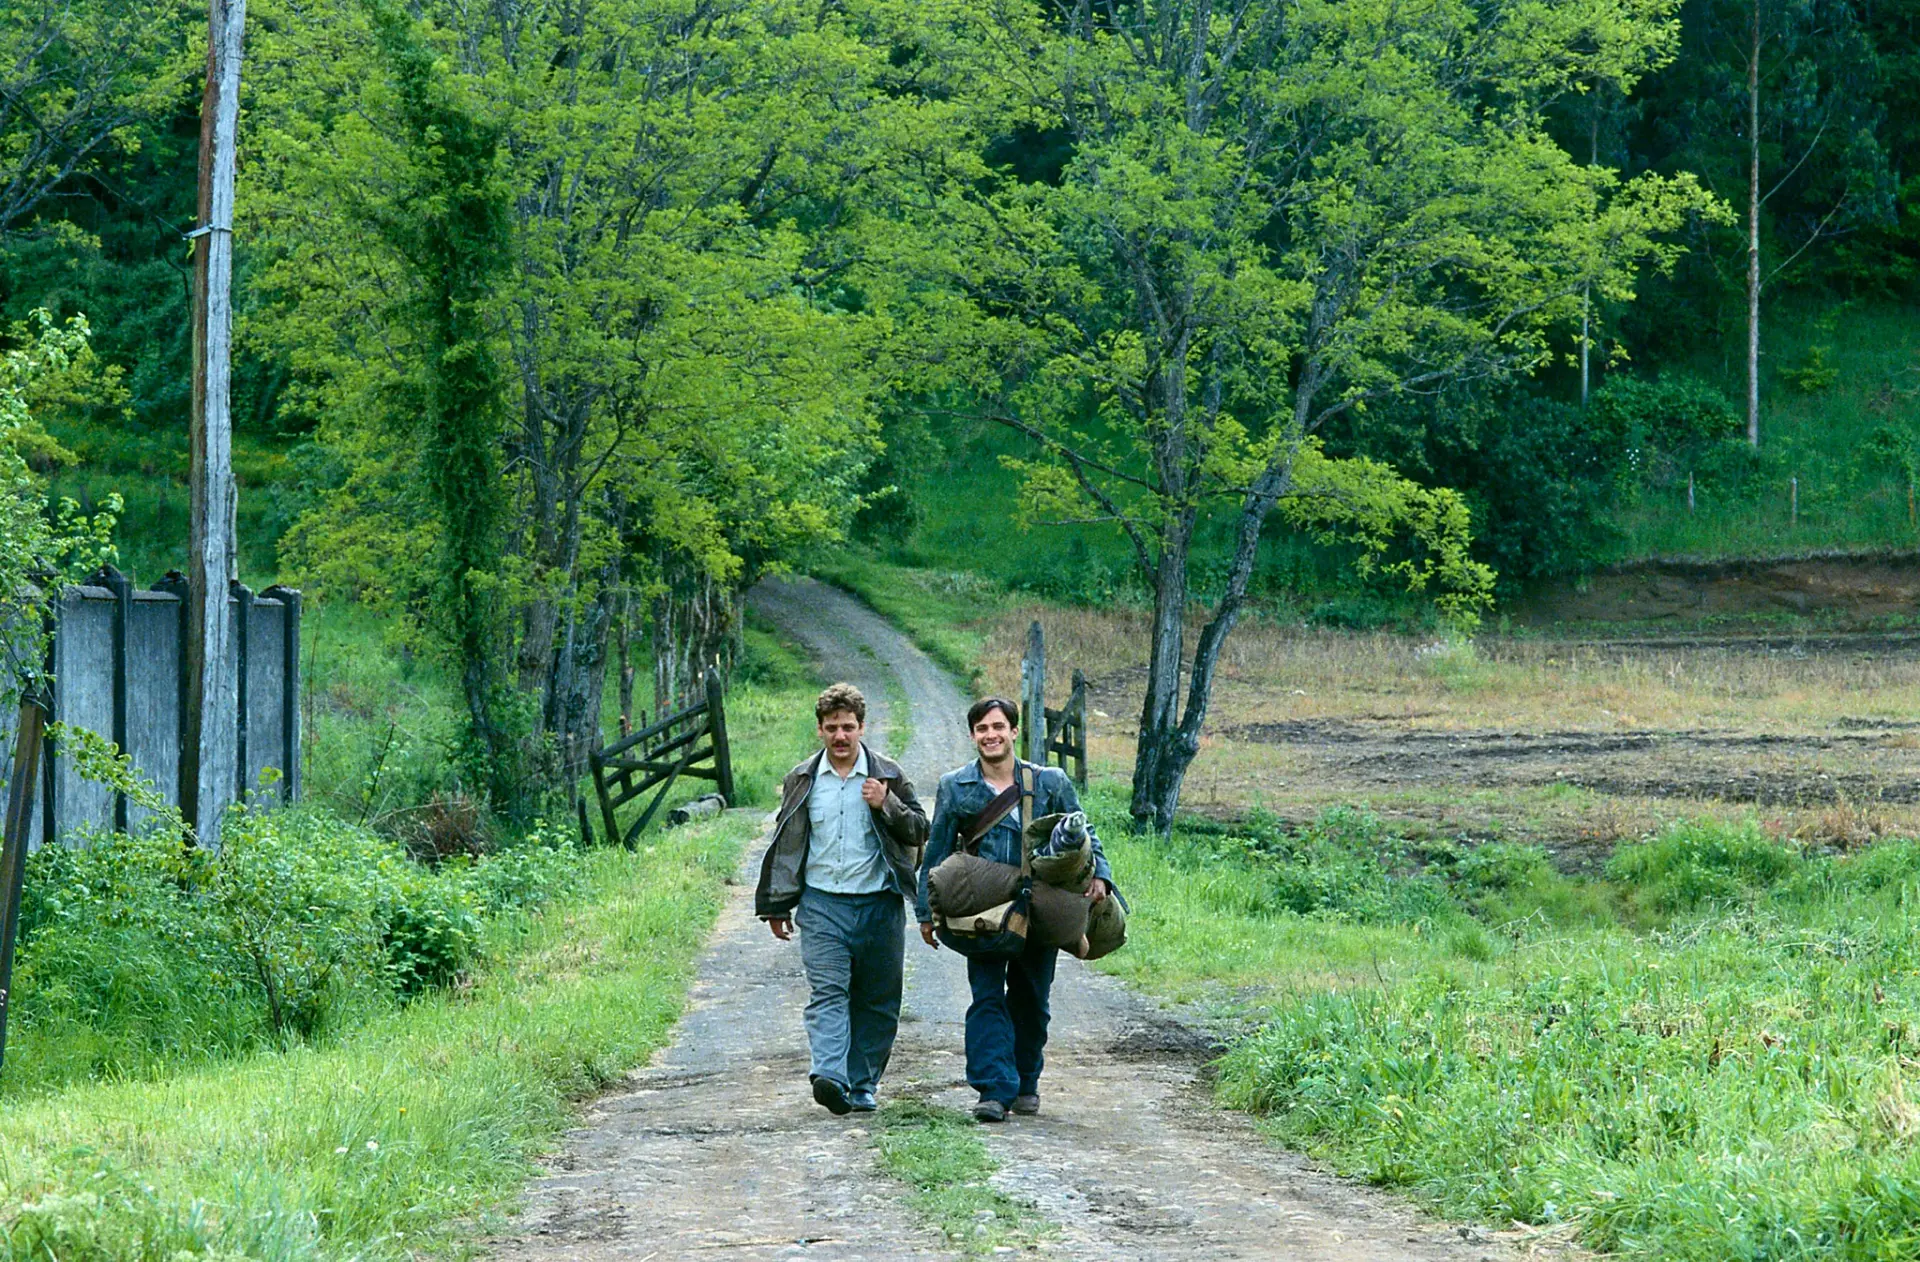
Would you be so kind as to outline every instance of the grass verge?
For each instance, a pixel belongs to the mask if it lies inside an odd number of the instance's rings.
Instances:
[[[911,1100],[887,1103],[878,1114],[875,1142],[881,1171],[914,1187],[910,1206],[968,1256],[990,1256],[998,1248],[1028,1249],[1051,1234],[1051,1226],[1028,1207],[992,1188],[988,1178],[998,1168],[979,1136],[976,1123],[959,1112]]]
[[[612,848],[587,853],[582,894],[538,917],[512,917],[494,926],[493,963],[463,992],[425,996],[392,1018],[325,1045],[260,1055],[159,1081],[92,1084],[18,1105],[0,1120],[0,1258],[180,1262],[191,1258],[398,1259],[455,1246],[520,1188],[534,1155],[569,1122],[569,1103],[640,1062],[663,1041],[681,1010],[692,961],[722,902],[722,887],[753,824],[736,816],[676,830],[632,853]]]
[[[1162,993],[1217,1002],[1252,1028],[1221,1065],[1222,1098],[1263,1117],[1272,1136],[1358,1178],[1403,1189],[1446,1216],[1559,1226],[1588,1247],[1629,1257],[1714,1262],[1730,1258],[1862,1262],[1920,1254],[1920,1031],[1920,939],[1911,910],[1920,896],[1920,842],[1888,841],[1847,857],[1809,854],[1748,824],[1686,823],[1618,852],[1599,879],[1565,878],[1534,847],[1402,842],[1361,812],[1333,812],[1308,829],[1197,825],[1162,843],[1126,836],[1119,799],[1108,789],[1093,796],[1115,870],[1135,909],[1132,945],[1102,966]]]

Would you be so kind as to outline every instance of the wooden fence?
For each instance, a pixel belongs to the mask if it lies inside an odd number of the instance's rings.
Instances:
[[[103,567],[84,585],[67,587],[52,604],[53,634],[48,666],[53,679],[50,720],[86,728],[114,742],[170,803],[178,804],[185,707],[186,580],[174,573],[146,591],[138,591],[115,568]],[[232,783],[239,798],[260,785],[263,772],[277,772],[274,794],[286,802],[299,797],[301,770],[300,677],[301,596],[298,591],[275,586],[258,593],[235,582],[227,600],[236,655],[236,693],[225,698],[219,722],[231,725],[236,735]],[[144,812],[124,796],[74,775],[70,762],[51,743],[40,763],[37,810],[30,822],[32,848],[88,829],[124,831],[141,823]],[[11,748],[15,714],[0,712],[0,748]]]
[[[1022,725],[1028,761],[1042,765],[1055,764],[1068,771],[1078,786],[1084,789],[1087,782],[1087,685],[1083,672],[1074,670],[1069,698],[1063,707],[1056,709],[1045,706],[1045,658],[1044,635],[1040,623],[1034,620],[1029,629],[1027,647],[1021,666],[1022,698]]]
[[[608,843],[617,840],[631,849],[680,776],[713,780],[721,797],[731,804],[735,796],[724,710],[723,688],[717,670],[710,667],[704,676],[705,695],[700,701],[662,718],[607,747],[591,752],[588,758]],[[616,812],[622,807],[656,788],[654,797],[623,835]]]

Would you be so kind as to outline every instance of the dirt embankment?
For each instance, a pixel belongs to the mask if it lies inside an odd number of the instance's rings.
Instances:
[[[1511,611],[1525,624],[1685,621],[1783,616],[1818,616],[1843,627],[1908,616],[1920,610],[1920,552],[1863,554],[1819,554],[1763,560],[1690,561],[1666,560],[1611,567],[1591,575],[1551,581],[1534,590]]]

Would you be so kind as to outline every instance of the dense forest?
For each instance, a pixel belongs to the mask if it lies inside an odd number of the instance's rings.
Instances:
[[[1776,546],[1756,530],[1792,477],[1795,519],[1888,523],[1868,543],[1908,538],[1920,456],[1920,345],[1907,318],[1920,271],[1920,11],[1888,0],[1422,0],[1418,3],[1054,4],[593,0],[472,7],[427,0],[254,0],[244,76],[235,378],[246,565],[388,610],[459,669],[471,721],[472,776],[498,799],[576,765],[597,731],[615,659],[651,652],[654,695],[671,699],[738,642],[744,587],[849,532],[900,540],[941,497],[1003,494],[1026,524],[1097,522],[1134,588],[1161,613],[1143,747],[1135,815],[1167,816],[1204,709],[1206,668],[1248,600],[1316,572],[1269,565],[1278,538],[1436,597],[1446,617],[1469,624],[1500,594],[1615,557],[1655,509],[1681,502],[1732,551]],[[90,323],[90,371],[44,402],[30,462],[87,509],[123,489],[122,551],[156,573],[185,531],[189,288],[205,14],[184,0],[28,0],[0,16],[0,313],[25,345],[32,311]],[[1006,435],[1003,479],[929,488],[934,455],[979,432]],[[1197,647],[1178,628],[1193,599],[1209,612]]]

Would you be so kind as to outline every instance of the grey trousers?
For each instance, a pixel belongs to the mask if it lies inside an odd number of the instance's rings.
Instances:
[[[873,1091],[886,1068],[897,1031],[902,998],[905,915],[903,898],[893,891],[868,894],[839,894],[809,889],[803,892],[795,917],[801,933],[802,958],[812,994],[803,1017],[811,1051],[811,1076],[833,1079],[851,1091]]]

